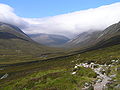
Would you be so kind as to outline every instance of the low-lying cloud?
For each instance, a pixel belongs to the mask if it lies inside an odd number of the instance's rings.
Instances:
[[[119,3],[115,3],[110,5],[107,5],[96,8],[92,8],[87,10],[83,10],[66,14],[59,15],[45,18],[25,18],[17,16],[14,12],[14,10],[13,8],[9,6],[4,4],[0,4],[0,21],[3,22],[12,24],[17,26],[22,29],[25,33],[31,34],[40,33],[44,33],[55,34],[64,35],[71,38],[72,37],[76,35],[85,31],[92,30],[103,30],[110,25],[118,22],[119,20],[120,22],[120,1]]]

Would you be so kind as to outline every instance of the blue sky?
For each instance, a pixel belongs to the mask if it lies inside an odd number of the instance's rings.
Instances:
[[[120,1],[118,0],[0,0],[0,22],[3,22],[8,23],[14,25],[18,27],[26,33],[29,34],[36,34],[40,33],[55,34],[67,36],[67,37],[72,38],[77,35],[83,32],[85,32],[91,30],[103,30],[109,26],[120,21]]]
[[[61,14],[69,13],[71,12],[83,10],[91,8],[95,8],[103,5],[111,4],[117,2],[119,2],[119,0],[0,0],[0,3],[6,4],[12,6],[10,7],[14,8],[15,12],[18,16],[29,18],[36,18],[40,17],[38,18],[44,17],[53,16]]]

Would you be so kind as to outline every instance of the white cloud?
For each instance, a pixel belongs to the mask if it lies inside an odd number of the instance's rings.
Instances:
[[[21,29],[26,28],[27,28],[27,26],[29,23],[25,21],[20,17],[15,14],[13,8],[9,6],[4,4],[0,4],[0,21],[3,22],[15,25],[21,28]]]
[[[10,6],[2,4],[0,4],[0,21],[7,22],[7,23],[11,23],[18,26],[19,27],[25,31],[23,32],[30,33],[46,33],[57,34],[64,35],[70,37],[71,37],[82,32],[90,30],[102,30],[109,26],[110,25],[115,23],[119,21],[120,21],[120,3],[114,3],[114,4],[102,6],[101,7],[85,10],[79,11],[71,13],[59,15],[51,17],[43,18],[25,18],[19,17],[14,13],[13,8],[10,7]]]

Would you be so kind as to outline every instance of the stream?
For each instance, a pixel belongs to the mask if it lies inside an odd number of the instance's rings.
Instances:
[[[106,75],[105,70],[106,72],[106,68],[110,67],[109,66],[105,64],[106,65],[102,65],[93,63],[87,64],[89,63],[79,63],[81,64],[76,64],[75,68],[80,67],[91,68],[93,71],[94,69],[94,71],[97,75],[96,79],[98,79],[94,82],[96,83],[91,85],[86,86],[83,88],[81,89],[84,90],[89,90],[90,86],[92,86],[94,90],[105,90],[103,89],[107,86],[105,85],[110,82],[111,78],[110,77]],[[76,73],[71,73],[74,74]],[[111,65],[110,64],[110,66],[111,66]],[[96,68],[96,66],[97,66],[97,67]]]
[[[97,83],[93,85],[94,89],[95,90],[103,90],[103,89],[109,81],[110,80],[112,79],[105,74],[100,73],[100,69],[98,68],[93,70],[102,78],[102,81],[101,82],[97,82]]]

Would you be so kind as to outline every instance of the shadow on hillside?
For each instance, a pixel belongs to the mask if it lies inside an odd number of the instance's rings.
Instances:
[[[6,32],[0,32],[0,39],[21,39],[27,41],[29,40],[27,40],[22,38],[10,33]]]

